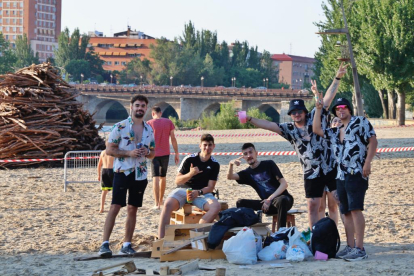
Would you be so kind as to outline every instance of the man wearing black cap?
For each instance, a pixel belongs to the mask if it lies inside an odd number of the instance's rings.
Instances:
[[[377,141],[375,132],[369,121],[363,116],[353,116],[352,107],[348,100],[344,98],[338,98],[335,102],[331,112],[342,120],[343,126],[335,128],[328,128],[324,130],[320,127],[320,121],[319,117],[322,111],[322,104],[318,103],[316,105],[315,119],[313,123],[313,127],[314,133],[331,141],[337,164],[337,192],[340,202],[340,210],[344,217],[344,225],[347,238],[347,245],[342,251],[338,252],[337,257],[350,261],[355,261],[365,259],[368,257],[363,246],[363,242],[365,226],[365,222],[363,214],[365,193],[368,188],[368,178],[371,171],[371,162],[375,155],[378,142]],[[354,245],[354,234],[356,238]]]
[[[265,120],[256,119],[248,116],[247,120],[256,126],[265,129],[270,130],[277,133],[290,142],[296,151],[302,165],[304,176],[305,195],[307,199],[309,224],[310,228],[320,219],[318,211],[325,186],[327,186],[331,192],[336,190],[335,173],[333,169],[330,150],[328,142],[312,132],[312,125],[315,109],[309,114],[302,99],[295,99],[290,101],[288,113],[291,117],[293,121],[292,123],[281,123],[279,124]],[[346,72],[348,65],[344,66],[341,64],[334,80],[323,99],[324,111],[322,115],[322,128],[324,129],[328,126],[327,111],[338,90],[340,79]],[[312,82],[312,87],[316,87],[316,82]]]

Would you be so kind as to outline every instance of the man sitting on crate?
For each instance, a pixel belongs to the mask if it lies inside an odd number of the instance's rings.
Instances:
[[[243,199],[239,199],[237,202],[237,207],[245,207],[257,210],[261,210],[265,213],[278,215],[278,228],[282,227],[286,227],[287,217],[287,212],[292,208],[294,200],[287,190],[288,185],[282,174],[273,160],[265,160],[261,161],[257,160],[257,152],[254,145],[251,143],[245,143],[242,147],[242,156],[234,160],[230,161],[228,170],[227,179],[231,180],[235,180],[240,184],[246,184],[255,189],[261,200]],[[237,173],[233,173],[233,165],[239,166],[242,158],[249,164],[248,168]]]
[[[215,219],[221,208],[219,203],[212,193],[213,192],[217,181],[220,168],[218,161],[211,156],[215,147],[213,135],[207,134],[203,134],[199,146],[200,152],[189,155],[184,158],[179,167],[175,182],[178,186],[168,196],[166,200],[160,216],[160,220],[158,232],[159,238],[163,238],[165,234],[165,226],[169,224],[172,212],[177,210],[187,203],[187,189],[191,187],[192,191],[189,195],[189,200],[197,207],[207,212],[198,223],[210,223]]]

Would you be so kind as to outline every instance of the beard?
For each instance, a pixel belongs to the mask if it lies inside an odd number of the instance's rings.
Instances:
[[[139,119],[143,118],[144,114],[145,113],[134,113],[134,117],[138,119]]]

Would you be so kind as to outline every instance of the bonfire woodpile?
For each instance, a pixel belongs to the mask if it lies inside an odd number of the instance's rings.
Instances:
[[[34,65],[19,70],[13,74],[0,75],[0,160],[9,159],[58,158],[62,158],[67,151],[76,150],[92,150],[104,148],[104,142],[98,133],[99,128],[94,127],[96,123],[89,112],[82,109],[82,104],[75,99],[78,95],[74,89],[60,77],[57,69],[47,63]],[[1,167],[6,167],[26,166],[30,163],[0,163]]]

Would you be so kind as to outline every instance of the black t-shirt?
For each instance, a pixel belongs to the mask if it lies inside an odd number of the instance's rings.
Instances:
[[[248,168],[237,173],[239,176],[239,180],[236,181],[240,184],[245,184],[249,185],[254,188],[261,199],[266,199],[278,189],[280,185],[279,181],[277,179],[283,178],[283,176],[276,164],[272,160],[260,161],[259,166],[253,169],[249,167]],[[286,189],[281,195],[290,195]]]
[[[191,164],[196,167],[203,172],[194,176],[188,181],[184,184],[177,187],[184,188],[191,188],[195,190],[201,189],[208,186],[208,182],[211,180],[217,181],[220,168],[220,166],[218,162],[215,158],[211,156],[209,160],[202,162],[199,156],[199,153],[195,153],[185,157],[177,170],[182,174],[187,174],[190,170]]]

